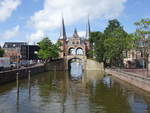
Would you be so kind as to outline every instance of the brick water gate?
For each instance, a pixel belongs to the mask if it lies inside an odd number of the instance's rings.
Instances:
[[[61,51],[60,54],[60,58],[64,58],[66,63],[65,68],[67,71],[69,68],[68,63],[72,60],[78,59],[78,63],[79,62],[83,64],[83,69],[85,69],[85,67],[87,59],[88,52],[90,49],[90,44],[88,40],[89,39],[90,31],[90,24],[88,19],[88,21],[86,29],[86,36],[82,37],[79,36],[77,30],[78,29],[74,29],[74,32],[72,37],[67,37],[65,29],[64,19],[62,17],[62,25],[60,35],[60,37],[58,41],[61,43],[61,48],[60,46]]]

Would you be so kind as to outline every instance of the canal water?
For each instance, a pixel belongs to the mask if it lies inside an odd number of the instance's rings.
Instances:
[[[81,77],[74,76],[74,71],[73,69],[70,75],[68,72],[47,72],[32,76],[29,82],[28,79],[20,80],[19,83],[19,91],[17,91],[16,84],[15,82],[0,86],[0,113],[150,113],[150,97],[149,93],[143,92],[143,91],[113,77],[104,75],[104,73],[99,71],[90,71],[82,73]],[[73,76],[71,75],[73,72]],[[73,79],[76,78],[78,79]]]

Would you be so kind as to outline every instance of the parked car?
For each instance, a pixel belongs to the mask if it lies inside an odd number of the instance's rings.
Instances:
[[[11,67],[10,62],[10,58],[4,57],[0,57],[0,71],[5,71],[10,69]]]
[[[0,57],[0,67],[7,68],[11,67],[10,66],[10,58],[4,57]]]
[[[20,65],[25,67],[29,66],[30,63],[28,62],[30,61],[24,60],[22,61],[21,61]]]

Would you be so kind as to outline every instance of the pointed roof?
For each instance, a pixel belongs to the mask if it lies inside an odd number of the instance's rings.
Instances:
[[[89,18],[88,16],[88,21],[86,27],[86,38],[87,40],[90,36],[91,28],[90,27],[90,23]]]
[[[78,32],[77,34],[77,29],[75,27],[74,32],[73,36],[76,38],[79,37]]]
[[[66,39],[67,38],[66,33],[64,21],[63,15],[62,17],[62,23],[60,33],[60,39]]]

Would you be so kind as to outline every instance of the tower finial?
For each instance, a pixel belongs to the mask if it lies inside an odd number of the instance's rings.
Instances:
[[[88,21],[86,27],[86,38],[87,40],[90,36],[91,29],[90,25],[89,14],[88,17]]]
[[[60,39],[66,39],[67,38],[66,33],[65,27],[63,13],[62,16],[62,22],[60,34]]]
[[[76,27],[74,30],[74,34],[72,35],[76,38],[79,37],[77,31]]]
[[[77,34],[77,29],[75,27],[74,32],[74,34]]]

